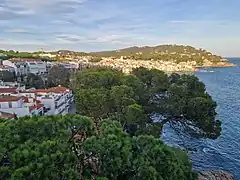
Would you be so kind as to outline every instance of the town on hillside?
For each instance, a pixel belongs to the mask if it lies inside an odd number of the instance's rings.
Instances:
[[[143,67],[150,69],[156,69],[167,72],[194,72],[198,66],[217,66],[222,67],[234,65],[222,58],[202,49],[196,49],[189,46],[163,45],[154,47],[133,47],[115,51],[111,51],[92,53],[88,53],[68,51],[61,51],[45,53],[43,50],[35,53],[8,51],[0,51],[0,117],[5,118],[14,118],[29,115],[51,115],[73,113],[75,112],[74,100],[74,96],[70,86],[71,76],[73,73],[89,67],[109,67],[120,70],[124,73],[129,74],[136,68]]]

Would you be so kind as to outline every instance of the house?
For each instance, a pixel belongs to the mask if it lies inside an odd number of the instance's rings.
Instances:
[[[0,95],[0,111],[3,113],[15,114],[16,118],[17,117],[36,115],[44,115],[44,105],[39,103],[36,101],[29,104],[26,104],[23,97],[13,96],[9,95],[11,96],[2,95],[1,97]]]
[[[55,87],[47,89],[40,89],[32,90],[20,91],[18,95],[30,98],[34,98],[42,103],[48,112],[46,112],[46,115],[66,114],[68,114],[70,105],[73,103],[74,99],[72,91],[70,89],[60,86],[56,86],[58,87]]]
[[[0,71],[8,71],[14,73],[15,73],[15,69],[13,67],[6,65],[0,65]]]
[[[0,80],[0,89],[3,88],[7,89],[8,88],[14,88],[19,91],[21,90],[25,90],[25,85],[23,85],[17,82],[4,82]],[[0,92],[1,94],[1,89]]]
[[[44,63],[41,59],[37,59],[19,58],[13,58],[11,59],[2,61],[3,65],[13,67],[15,71],[16,76],[25,75],[29,73],[38,74],[43,74],[47,72],[47,69],[45,61]]]
[[[0,88],[0,111],[6,113],[16,114],[18,118],[19,117],[27,115],[48,115],[67,114],[69,113],[69,109],[74,100],[73,92],[69,89],[61,86],[51,88],[47,89],[22,90],[18,90],[17,88]]]

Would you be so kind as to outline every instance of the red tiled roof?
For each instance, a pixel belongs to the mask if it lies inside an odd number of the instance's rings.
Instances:
[[[42,104],[36,104],[36,108],[39,109],[45,106]]]
[[[25,97],[22,97],[22,98],[24,102],[25,103],[29,103],[29,98]]]
[[[57,86],[57,87],[50,88],[49,90],[50,92],[61,93],[69,91],[69,89],[65,87],[61,86]]]
[[[26,91],[20,91],[23,93],[47,93],[51,92],[56,93],[63,93],[69,91],[69,89],[65,87],[61,86],[56,86],[58,87],[54,87],[47,89],[38,89]]]
[[[37,105],[30,106],[29,109],[31,111],[35,109],[39,109],[45,106],[42,104],[35,104]]]
[[[12,96],[0,96],[0,102],[12,102],[17,101],[21,99],[20,97]]]
[[[0,88],[0,93],[16,93],[16,89],[18,88]]]

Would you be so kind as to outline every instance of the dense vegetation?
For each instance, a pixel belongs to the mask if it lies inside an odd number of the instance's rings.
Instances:
[[[77,109],[78,113],[92,117],[98,123],[101,119],[110,118],[118,120],[122,126],[124,130],[128,132],[132,135],[136,135],[147,134],[159,137],[162,128],[165,123],[169,123],[175,130],[200,137],[212,138],[216,138],[220,135],[221,129],[221,121],[215,120],[216,112],[215,113],[216,103],[205,90],[205,86],[196,76],[183,74],[185,75],[172,74],[169,76],[163,72],[154,69],[150,70],[143,68],[134,69],[133,75],[124,75],[118,71],[106,68],[94,69],[87,69],[77,74],[72,82],[72,87],[74,90]],[[155,122],[151,117],[156,116]]]
[[[197,49],[193,47],[189,46],[177,45],[158,45],[160,46],[151,47],[147,46],[143,47],[133,47],[112,51],[107,51],[92,53],[92,55],[97,56],[103,57],[104,56],[108,56],[119,57],[124,56],[124,58],[128,58],[138,60],[156,60],[173,61],[179,63],[179,62],[196,61],[197,65],[201,65],[204,63],[204,59],[206,59],[212,62],[220,62],[222,59],[222,57],[214,55],[211,53],[205,50],[201,49]]]
[[[56,60],[63,60],[66,58],[78,58],[82,56],[89,56],[93,57],[89,60],[92,62],[98,62],[101,57],[109,57],[120,58],[122,55],[126,59],[128,58],[138,60],[157,60],[172,61],[177,63],[191,61],[195,61],[197,65],[203,65],[205,60],[212,62],[221,62],[223,58],[219,56],[213,54],[203,49],[197,49],[193,47],[189,46],[177,45],[158,45],[160,46],[149,47],[151,46],[138,47],[134,46],[134,47],[111,51],[94,52],[92,53],[78,52],[66,50],[61,50],[49,53],[57,55]],[[39,52],[31,53],[25,52],[11,51],[13,50],[8,51],[4,51],[0,50],[0,53],[3,53],[7,55],[7,57],[1,57],[4,58],[18,57],[27,58],[32,57],[34,58],[39,57]],[[47,61],[52,59],[46,58]]]
[[[68,115],[65,116],[26,117],[15,120],[0,120],[0,136],[1,140],[0,147],[0,180],[30,180],[34,179],[39,180],[81,180],[95,179],[98,180],[175,180],[190,180],[197,179],[191,169],[191,165],[186,154],[181,150],[167,147],[160,139],[145,135],[132,137],[122,130],[121,126],[118,122],[110,120],[102,120],[97,131],[94,126],[94,124],[90,118],[76,115]]]
[[[16,77],[14,73],[7,71],[0,71],[0,80],[6,82],[15,82],[16,81]]]
[[[47,57],[44,57],[38,56],[42,53],[40,52],[22,52],[10,50],[8,51],[0,50],[0,60],[3,59],[1,60],[6,60],[12,58],[25,58],[42,59],[44,61],[51,61],[53,60]]]
[[[47,75],[46,80],[47,78],[47,87],[54,87],[60,85],[67,87],[69,86],[70,80],[70,71],[67,69],[62,65],[54,65],[50,70]]]
[[[174,74],[168,75],[161,71],[142,68],[135,69],[132,75],[124,75],[119,71],[108,68],[90,68],[77,73],[71,79],[67,78],[74,91],[78,113],[85,116],[78,115],[25,117],[13,120],[0,120],[0,179],[5,180],[57,179],[64,180],[86,180],[90,179],[103,180],[146,180],[150,179],[157,180],[191,180],[196,179],[196,175],[192,170],[192,166],[186,153],[181,150],[167,146],[159,139],[163,125],[167,123],[178,132],[193,136],[216,139],[221,133],[221,121],[215,120],[216,112],[215,113],[216,103],[205,90],[205,86],[196,76]],[[63,83],[69,74],[64,74],[64,69],[52,69],[53,76],[60,75],[54,79],[60,82],[58,78],[63,76]],[[33,82],[35,78],[29,79],[29,81]]]

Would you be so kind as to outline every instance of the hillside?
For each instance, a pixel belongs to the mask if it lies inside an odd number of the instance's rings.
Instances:
[[[136,46],[117,50],[97,52],[85,53],[87,52],[79,52],[67,50],[61,50],[52,52],[48,52],[44,57],[39,55],[40,52],[30,53],[26,52],[10,51],[0,51],[0,52],[8,56],[0,57],[1,59],[7,59],[13,57],[19,57],[23,58],[25,57],[44,58],[47,60],[73,60],[80,59],[83,57],[88,60],[92,62],[97,62],[101,61],[102,57],[109,57],[112,59],[118,59],[121,57],[124,59],[132,60],[136,60],[151,61],[149,60],[164,62],[169,62],[177,64],[182,63],[186,63],[194,67],[199,66],[215,66],[219,67],[234,66],[234,65],[225,60],[221,56],[215,55],[208,51],[201,49],[195,48],[191,46],[175,45],[159,45],[157,46],[150,46],[138,47]],[[51,55],[55,55],[55,58],[51,57]],[[49,58],[47,56],[50,54]]]
[[[136,47],[136,46],[118,50],[111,51],[95,52],[91,53],[92,55],[97,56],[104,56],[108,57],[111,56],[116,57],[120,57],[122,56],[127,59],[128,58],[138,60],[157,60],[172,61],[177,63],[182,62],[191,61],[195,61],[199,65],[203,65],[205,61],[216,62],[222,62],[223,58],[220,56],[215,55],[203,49],[198,49],[190,46],[176,45],[161,45],[157,46],[153,46],[153,47],[148,46],[140,47]]]

